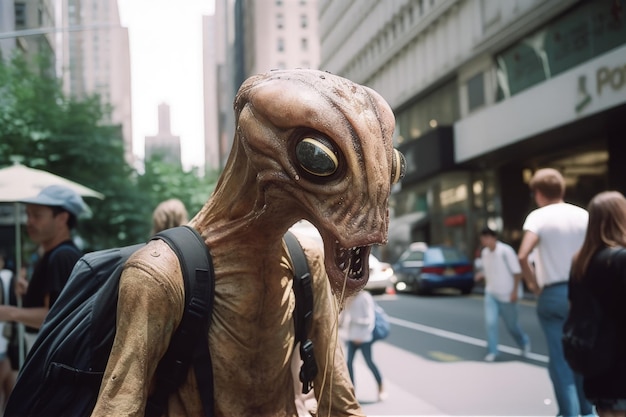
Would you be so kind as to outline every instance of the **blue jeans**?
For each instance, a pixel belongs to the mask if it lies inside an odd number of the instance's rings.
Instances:
[[[486,326],[488,349],[488,353],[498,354],[498,332],[499,328],[498,318],[502,317],[507,329],[519,347],[524,348],[529,342],[529,338],[522,330],[518,321],[518,303],[504,302],[499,300],[490,293],[485,293],[484,298],[485,322]]]
[[[356,351],[360,349],[367,364],[380,388],[382,384],[382,379],[379,371],[377,367],[374,363],[372,359],[372,352],[371,350],[373,342],[367,342],[359,344],[356,344],[348,340],[347,346],[348,346],[347,362],[350,378],[355,386],[355,381],[353,371],[353,362],[355,355]]]
[[[569,310],[568,293],[568,287],[567,283],[544,287],[537,300],[537,310],[538,318],[546,339],[549,357],[548,370],[553,386],[560,416],[569,417],[584,415],[594,415],[592,404],[586,398],[583,391],[582,376],[574,373],[569,366],[565,359],[561,340],[563,331],[563,326]]]

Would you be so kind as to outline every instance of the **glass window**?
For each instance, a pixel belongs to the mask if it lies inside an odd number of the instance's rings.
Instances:
[[[404,143],[407,141],[416,139],[438,126],[449,126],[459,119],[458,90],[456,81],[452,81],[420,99],[409,107],[398,112],[396,116],[398,135],[397,139],[398,143]]]
[[[470,78],[467,82],[468,98],[468,107],[470,112],[476,109],[481,107],[485,104],[484,81],[484,75],[482,72]]]
[[[425,257],[425,261],[429,263],[448,263],[463,262],[467,260],[466,256],[460,251],[454,248],[438,247],[440,248],[430,248],[426,250]]]
[[[612,2],[581,2],[570,12],[523,39],[506,50],[496,55],[498,88],[496,100],[502,100],[600,55],[619,46],[626,44],[626,26],[623,21],[608,4]]]
[[[15,18],[15,26],[18,27],[22,27],[26,25],[26,3],[17,2],[14,4]]]
[[[403,253],[399,259],[401,261],[423,261],[424,259],[424,253],[423,249],[416,250],[408,249]]]

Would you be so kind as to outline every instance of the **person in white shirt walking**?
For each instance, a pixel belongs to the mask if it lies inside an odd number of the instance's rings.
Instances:
[[[502,318],[509,332],[521,349],[523,356],[527,357],[530,352],[530,341],[528,336],[521,328],[518,318],[518,299],[522,296],[521,269],[516,253],[511,246],[502,242],[497,239],[497,232],[485,226],[481,231],[480,240],[483,247],[481,257],[483,272],[478,274],[478,278],[484,277],[485,281],[484,307],[487,338],[487,354],[484,361],[493,362],[498,354],[498,319]]]
[[[553,386],[558,408],[558,415],[566,417],[594,415],[592,404],[584,397],[582,376],[574,373],[565,360],[562,344],[563,326],[569,310],[568,284],[572,259],[583,243],[588,223],[588,215],[587,210],[564,201],[566,187],[565,180],[560,172],[551,168],[544,168],[536,171],[529,183],[531,194],[538,208],[530,212],[523,223],[524,234],[517,254],[522,268],[523,277],[530,290],[537,294],[537,316],[546,339],[549,357],[548,370]],[[529,259],[533,252],[532,263]]]
[[[381,401],[387,398],[387,394],[384,389],[381,373],[372,358],[373,332],[375,324],[375,303],[373,298],[370,293],[365,290],[361,290],[355,295],[347,301],[341,320],[347,328],[347,361],[349,373],[351,380],[355,384],[353,365],[354,358],[357,351],[361,350],[366,363],[375,378],[378,385],[378,400]]]

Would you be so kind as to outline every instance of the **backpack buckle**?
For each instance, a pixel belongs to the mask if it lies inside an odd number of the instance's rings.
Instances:
[[[300,380],[303,384],[302,393],[305,394],[311,391],[313,387],[313,380],[317,374],[318,370],[314,355],[314,349],[313,342],[309,339],[308,339],[300,344],[300,355],[303,362],[299,375]]]

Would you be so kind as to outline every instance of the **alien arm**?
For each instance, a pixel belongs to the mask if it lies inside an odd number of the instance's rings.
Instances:
[[[181,285],[174,284],[162,277],[176,274],[164,274],[164,268],[173,264],[180,270],[175,255],[164,250],[164,246],[159,246],[162,251],[159,258],[150,259],[148,255],[141,258],[135,258],[138,253],[128,262],[120,279],[116,329],[116,334],[98,397],[92,416],[144,416],[144,409],[157,364],[165,352],[181,317],[184,306],[184,293]],[[155,242],[150,245],[166,245],[165,242]]]

